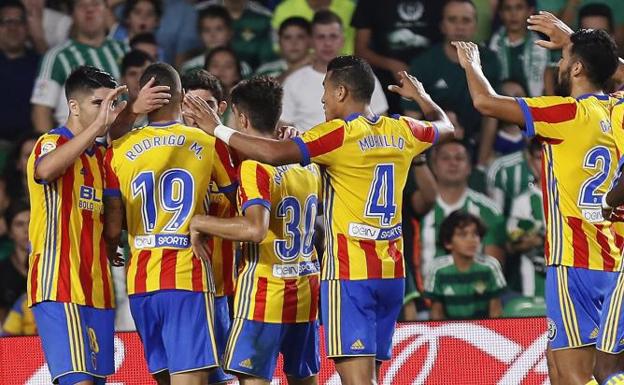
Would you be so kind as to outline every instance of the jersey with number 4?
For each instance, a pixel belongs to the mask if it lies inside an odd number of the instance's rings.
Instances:
[[[214,180],[221,189],[228,189],[235,175],[228,158],[220,156],[216,147],[226,145],[198,129],[175,123],[161,126],[147,126],[133,131],[113,142],[107,152],[105,160],[106,176],[106,196],[121,196],[125,209],[131,257],[127,269],[127,289],[129,295],[169,289],[196,291],[214,291],[212,272],[192,253],[189,234],[190,220],[195,214],[206,214],[204,202],[210,181]]]
[[[323,192],[326,234],[326,251],[322,271],[322,279],[339,279],[350,280],[403,278],[405,274],[403,258],[403,246],[401,222],[402,194],[413,157],[430,147],[435,141],[438,135],[435,127],[429,123],[403,117],[377,117],[371,120],[359,115],[354,115],[344,120],[337,119],[319,125],[304,133],[302,137],[292,139],[299,145],[303,165],[312,162],[324,166],[324,188]]]
[[[555,97],[517,98],[524,115],[527,136],[540,136],[543,143],[543,161],[542,184],[546,230],[545,256],[547,265],[558,265],[608,271],[620,270],[621,256],[616,245],[611,223],[603,219],[601,211],[601,198],[609,189],[616,171],[623,143],[621,131],[613,129],[610,120],[610,112],[615,100],[607,95],[588,94],[578,98],[566,97]]]

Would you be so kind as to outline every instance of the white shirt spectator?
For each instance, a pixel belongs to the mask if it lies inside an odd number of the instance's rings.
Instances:
[[[64,42],[68,39],[71,27],[73,22],[71,17],[63,13],[46,7],[43,11],[43,29],[45,33],[45,39],[49,47],[53,47]]]
[[[284,93],[282,109],[281,121],[292,124],[300,130],[306,131],[315,126],[326,121],[321,100],[324,90],[322,85],[325,74],[314,70],[310,64],[294,72],[285,79],[284,86]],[[373,113],[377,115],[383,115],[388,109],[388,104],[379,81],[375,76],[375,88],[371,100],[370,106]]]

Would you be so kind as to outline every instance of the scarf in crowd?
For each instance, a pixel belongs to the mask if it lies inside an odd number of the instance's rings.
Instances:
[[[529,96],[542,96],[544,88],[544,72],[550,61],[550,52],[534,43],[541,38],[535,32],[529,31],[523,43],[519,43],[523,45],[523,54],[521,58],[524,75],[526,80],[527,92]],[[510,64],[511,58],[510,45],[505,28],[501,27],[492,37],[490,47],[496,53],[501,64],[501,71],[502,81],[510,78]]]

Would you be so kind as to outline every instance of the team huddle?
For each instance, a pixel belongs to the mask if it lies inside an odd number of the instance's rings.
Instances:
[[[28,161],[28,180],[33,212],[29,233],[31,244],[28,293],[53,381],[62,384],[102,384],[113,373],[114,295],[110,267],[125,264],[131,313],[142,342],[149,371],[159,384],[192,384],[223,383],[238,377],[240,384],[270,384],[280,352],[289,384],[316,384],[320,368],[319,321],[323,325],[328,357],[333,359],[343,384],[374,384],[380,363],[391,358],[393,331],[402,306],[405,273],[401,223],[402,195],[412,160],[437,142],[453,136],[453,126],[416,79],[403,71],[400,84],[390,90],[417,103],[426,120],[372,115],[368,106],[376,83],[370,66],[362,59],[345,55],[329,62],[322,100],[327,121],[300,135],[278,127],[283,92],[278,82],[263,76],[241,81],[227,96],[238,124],[237,131],[220,123],[225,98],[216,78],[202,69],[180,77],[174,68],[164,63],[151,64],[142,74],[140,98],[130,106],[118,99],[125,91],[109,74],[92,67],[80,67],[66,80],[65,91],[70,114],[66,125],[40,137]],[[527,136],[538,136],[542,144],[544,211],[547,224],[547,311],[549,319],[549,369],[553,384],[624,384],[624,367],[618,354],[624,349],[622,251],[624,232],[617,227],[624,201],[624,182],[619,178],[624,148],[624,100],[602,92],[619,65],[615,44],[604,31],[584,30],[573,33],[548,13],[533,17],[534,28],[550,36],[549,48],[564,50],[558,73],[562,97],[509,98],[497,95],[482,73],[478,47],[472,43],[454,42],[476,107],[484,114],[523,125]],[[116,255],[124,229],[128,235],[131,256],[125,262]],[[138,115],[147,115],[147,125],[131,129]],[[231,319],[228,296],[234,297]]]

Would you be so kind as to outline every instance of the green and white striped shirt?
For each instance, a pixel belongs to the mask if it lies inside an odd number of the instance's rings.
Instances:
[[[67,118],[69,113],[64,94],[64,83],[74,69],[82,65],[91,65],[107,72],[117,79],[120,79],[120,63],[127,50],[127,46],[124,43],[107,38],[100,47],[94,47],[83,44],[71,39],[49,50],[44,56],[41,62],[38,75],[31,98],[31,103],[46,106],[55,109],[54,117],[57,123],[63,123]]]
[[[278,77],[288,70],[288,65],[284,59],[280,59],[275,61],[269,62],[262,65],[256,70],[255,75],[260,76]]]
[[[497,204],[501,208],[504,215],[508,215],[511,208],[512,200],[519,195],[527,190],[530,184],[534,179],[523,151],[519,151],[502,157],[493,162],[488,170],[487,177],[487,186],[488,194]]]
[[[195,70],[203,69],[205,65],[206,54],[200,54],[190,59],[183,63],[180,69],[180,74],[185,74]],[[241,74],[242,78],[248,78],[253,72],[251,68],[248,63],[242,61],[240,62],[241,68]]]

